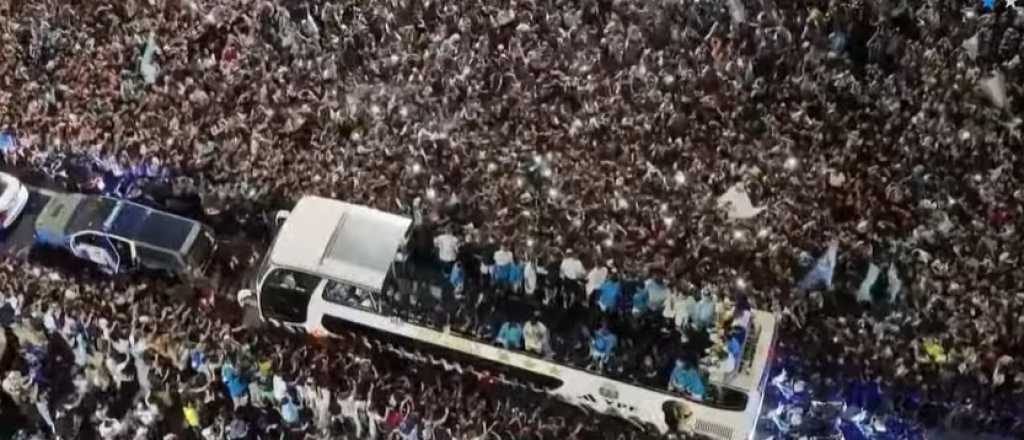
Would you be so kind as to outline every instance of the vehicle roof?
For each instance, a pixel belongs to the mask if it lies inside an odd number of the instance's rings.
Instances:
[[[73,194],[55,194],[44,208],[37,221],[37,229],[43,229],[67,236],[86,231],[96,231],[120,237],[135,242],[173,251],[183,251],[197,224],[196,221],[127,201],[104,196]]]
[[[51,196],[36,219],[36,230],[45,232],[55,237],[64,237],[68,234],[67,230],[73,216],[78,211],[78,207],[83,200],[83,196],[76,194],[68,194],[58,193]]]
[[[118,205],[111,217],[103,224],[103,230],[111,234],[159,248],[178,251],[182,251],[196,225],[195,221],[170,214],[135,203],[124,201],[118,201]]]
[[[83,231],[90,230],[97,231],[101,229],[104,223],[114,211],[118,205],[118,201],[112,198],[97,196],[75,194],[73,195],[62,195],[59,197],[63,198],[67,196],[76,197],[78,201],[71,213],[65,232],[68,236]]]
[[[411,219],[367,207],[316,196],[305,196],[298,202],[281,228],[270,255],[270,260],[273,264],[287,266],[310,273],[325,276],[377,291],[381,290],[399,248],[404,241],[411,224]]]

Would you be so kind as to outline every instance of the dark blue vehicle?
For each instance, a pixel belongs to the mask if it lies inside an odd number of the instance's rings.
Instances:
[[[216,242],[210,228],[194,220],[165,212],[132,202],[99,195],[57,194],[49,200],[36,220],[35,227],[36,242],[43,245],[65,249],[80,258],[91,261],[109,273],[146,269],[193,277],[201,276],[216,248]]]

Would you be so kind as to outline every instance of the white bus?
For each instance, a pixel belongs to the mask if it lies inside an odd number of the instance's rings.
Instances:
[[[372,333],[457,362],[468,362],[512,376],[572,404],[630,421],[642,428],[662,432],[686,432],[711,439],[740,440],[752,438],[760,412],[776,330],[776,318],[770,313],[754,311],[742,361],[734,373],[714,379],[708,385],[718,398],[697,401],[668,390],[629,383],[518,351],[507,350],[472,336],[432,325],[399,318],[387,305],[393,284],[395,256],[410,234],[411,221],[404,217],[327,198],[309,196],[302,198],[281,223],[273,243],[248,286],[256,298],[261,318],[273,325],[321,336],[353,332]]]

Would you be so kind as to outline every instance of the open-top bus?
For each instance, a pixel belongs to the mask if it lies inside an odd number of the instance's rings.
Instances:
[[[396,288],[395,258],[408,238],[412,226],[409,218],[331,199],[309,196],[302,198],[290,213],[283,215],[274,241],[249,283],[246,293],[255,295],[261,317],[269,323],[295,331],[327,336],[355,331],[389,338],[441,357],[488,368],[530,383],[532,387],[575,405],[630,421],[642,428],[666,432],[686,432],[713,439],[732,440],[752,438],[760,412],[776,331],[776,318],[769,312],[753,311],[740,365],[730,374],[711,378],[708,387],[715,390],[703,401],[659,387],[647,386],[558,362],[522,351],[508,350],[475,336],[412,318],[391,305],[391,290]]]

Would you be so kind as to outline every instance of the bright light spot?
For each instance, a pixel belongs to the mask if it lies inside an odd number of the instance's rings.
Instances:
[[[481,149],[478,153],[478,158],[481,160],[483,160],[487,158],[487,156],[486,151],[482,150]]]
[[[428,188],[426,191],[426,197],[431,200],[436,199],[437,195],[436,191],[432,188]]]
[[[674,223],[675,219],[671,216],[667,216],[663,218],[663,221],[666,226],[671,227]]]
[[[614,241],[610,236],[603,241],[603,246],[609,248],[613,246],[614,245]]]
[[[460,200],[459,199],[457,195],[453,194],[452,195],[449,199],[449,203],[453,205],[458,204]]]
[[[409,112],[408,108],[406,106],[402,106],[399,111],[400,116],[403,117],[403,118],[408,116],[408,112]]]
[[[960,140],[965,141],[971,138],[971,133],[967,130],[965,129],[960,131]]]
[[[668,211],[669,207],[668,203],[662,203],[660,206],[660,210],[664,212],[664,211]]]
[[[582,226],[582,220],[578,218],[574,219],[573,219],[572,223],[574,227],[578,227],[577,228]]]
[[[531,217],[532,215],[531,211],[529,210],[523,210],[522,213],[523,216],[526,217]]]
[[[743,239],[744,237],[744,232],[741,230],[734,230],[733,235],[734,238],[737,239]]]
[[[787,158],[784,164],[785,168],[789,170],[793,170],[796,169],[799,163],[798,159],[794,157],[791,157]]]
[[[626,208],[628,203],[626,199],[622,197],[619,197],[616,202],[616,209],[624,209]]]
[[[416,163],[412,165],[412,171],[414,174],[418,174],[422,172],[422,166],[418,163]]]
[[[492,172],[496,171],[498,167],[497,166],[495,163],[492,162],[487,165],[487,170],[488,172]]]
[[[533,157],[533,159],[534,163],[539,164],[540,164],[543,162],[543,158],[541,155],[537,154],[536,153]]]
[[[548,161],[553,161],[554,159],[554,153],[552,152],[548,152],[545,156]]]
[[[516,183],[517,187],[522,188],[525,184],[525,180],[521,177],[520,177],[516,179]]]
[[[552,175],[553,174],[550,168],[544,168],[541,174],[542,174],[542,176],[546,178],[550,178]]]
[[[768,236],[769,232],[770,231],[766,228],[761,228],[758,233],[758,237],[764,238],[764,237]]]
[[[534,239],[532,238],[528,238],[526,243],[528,247],[533,247],[535,243]]]
[[[746,288],[747,284],[747,282],[742,278],[737,278],[735,283],[737,287],[742,288],[740,289]]]
[[[686,178],[685,174],[681,171],[677,171],[674,176],[674,180],[677,185],[682,185],[686,183]]]
[[[557,198],[561,195],[557,188],[550,188],[548,192],[549,197],[553,198]]]

